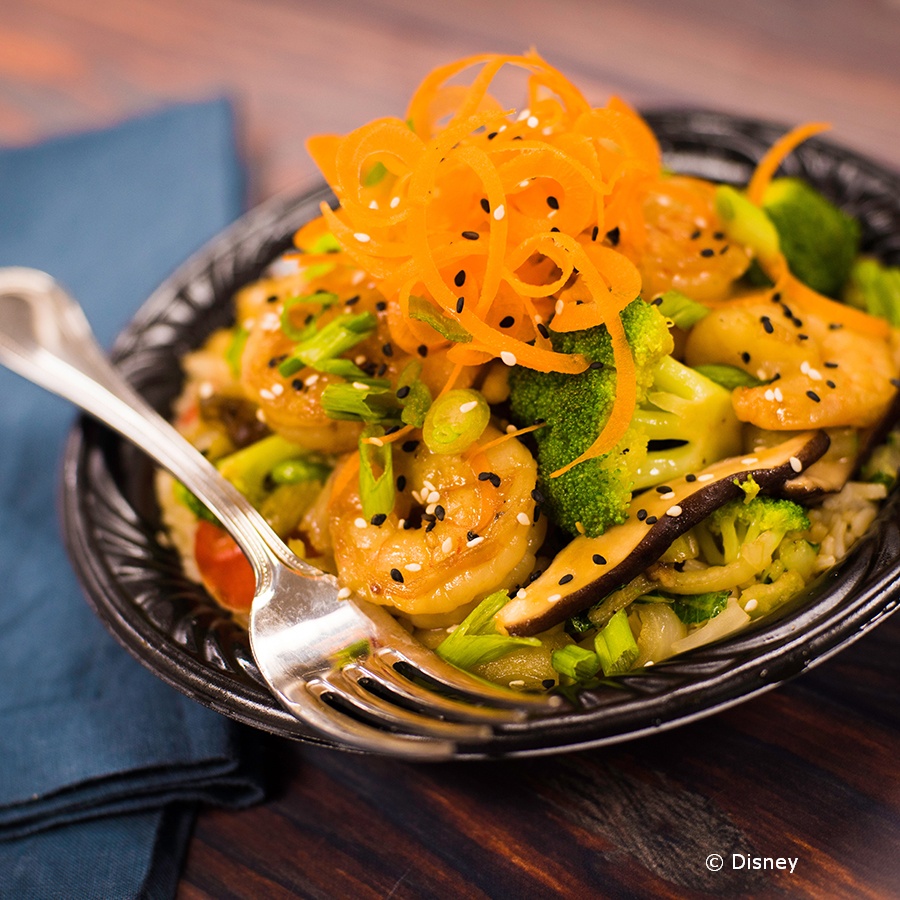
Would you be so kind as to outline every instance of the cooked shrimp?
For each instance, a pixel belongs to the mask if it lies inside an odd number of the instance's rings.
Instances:
[[[751,261],[743,247],[728,243],[715,210],[715,187],[709,183],[688,177],[674,176],[661,179],[650,188],[644,200],[643,211],[646,227],[646,238],[637,263],[642,275],[643,293],[648,300],[670,289],[676,289],[699,301],[721,299],[729,295],[733,282],[745,272]]]
[[[882,419],[896,392],[894,383],[898,370],[888,341],[843,328],[836,328],[815,313],[792,309],[769,291],[713,310],[692,329],[685,348],[688,365],[715,363],[737,366],[767,383],[759,387],[737,388],[732,397],[737,418],[764,429],[780,431],[817,427],[869,427]]]
[[[391,606],[412,617],[447,613],[502,588],[508,589],[525,580],[534,566],[535,553],[544,538],[545,518],[535,516],[536,462],[526,448],[513,437],[468,457],[432,454],[423,443],[409,441],[394,450],[394,475],[398,482],[397,500],[393,511],[379,526],[364,520],[356,479],[351,479],[332,501],[330,525],[340,583],[376,603]],[[484,445],[501,435],[490,425],[480,439]]]

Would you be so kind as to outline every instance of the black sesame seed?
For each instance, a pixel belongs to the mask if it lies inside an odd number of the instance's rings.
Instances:
[[[601,361],[594,361],[589,364],[589,369],[596,370],[602,369],[604,367],[604,363]]]
[[[554,196],[551,195],[546,198],[547,205],[552,209],[557,210],[559,209],[559,203],[558,199]]]
[[[513,316],[507,315],[500,321],[499,326],[502,328],[508,328],[512,327],[515,323],[515,319]]]
[[[493,140],[498,134],[497,130],[488,134],[487,137],[488,140]]]
[[[559,233],[560,231],[560,229],[558,227],[554,226],[549,230],[553,233]]]
[[[751,356],[749,352],[745,351],[741,353],[741,358],[744,363],[747,364],[751,361]]]
[[[773,293],[772,300],[775,302],[780,302],[781,298],[781,293],[777,291]]]
[[[591,237],[592,242],[593,241],[597,241],[596,240],[599,234],[599,226],[595,225],[592,230]]]
[[[387,309],[387,305],[386,301],[377,301],[375,307],[377,311],[382,312]]]
[[[707,258],[712,257],[715,253],[714,249],[708,248],[703,248],[700,252],[700,256]]]
[[[305,386],[301,378],[296,378],[291,381],[291,385],[294,389],[299,391],[304,389]]]
[[[490,206],[489,202],[486,198],[482,198],[480,202],[481,207],[485,213],[490,213]]]
[[[464,270],[460,270],[454,277],[454,284],[458,287],[463,286],[466,280],[466,273]]]
[[[664,494],[672,492],[672,488],[666,485],[656,486],[656,491],[661,494]]]
[[[279,297],[276,295],[271,295],[266,298],[266,302],[271,304],[276,303],[279,301]]]
[[[392,568],[390,571],[390,575],[393,580],[398,583],[404,583],[404,579],[402,573],[396,568]]]
[[[661,295],[656,297],[651,301],[651,305],[657,306],[661,306],[663,301],[663,299]]]
[[[500,476],[492,472],[481,472],[478,476],[478,481],[489,481],[495,488],[499,488],[501,481]]]
[[[541,503],[545,502],[545,497],[539,489],[537,487],[531,491],[531,496],[533,500],[537,503]]]
[[[434,512],[435,516],[438,521],[443,521],[445,516],[445,510],[443,506],[437,505]]]
[[[542,680],[541,684],[543,688],[548,690],[553,688],[556,684],[555,680],[551,678],[546,679]]]
[[[456,307],[456,311],[458,314],[462,312],[464,308],[465,301],[465,297],[459,297],[457,301]]]
[[[345,306],[352,306],[358,303],[360,299],[360,295],[356,295],[345,301]]]
[[[890,384],[896,388],[900,389],[900,379],[895,378],[891,378],[890,380]]]
[[[637,511],[636,516],[639,521],[644,521],[647,517],[648,514],[646,510],[642,508]]]
[[[406,385],[396,390],[396,396],[400,399],[405,399],[409,394],[411,390],[411,386]]]
[[[592,558],[594,564],[599,565],[606,565],[607,561],[606,558],[599,554],[594,554]]]
[[[417,440],[408,440],[403,443],[401,447],[403,452],[410,453],[415,451],[419,445],[420,442]]]
[[[548,339],[549,335],[549,330],[541,323],[537,323],[537,329],[542,338]]]
[[[476,539],[479,535],[475,532],[471,530],[470,529],[467,533],[467,541],[471,541]]]
[[[730,245],[726,244],[722,246],[723,247],[719,250],[719,254],[722,255],[726,253],[729,249]]]
[[[428,349],[426,345],[422,344],[417,347],[417,352],[422,358],[427,357],[428,353]]]
[[[570,583],[574,578],[574,574],[568,573],[561,577],[558,582],[559,585],[564,585]]]
[[[391,343],[385,343],[382,348],[383,355],[389,357],[393,356],[394,351]]]
[[[689,483],[693,483],[697,480],[697,476],[692,473],[690,473],[685,476],[685,480]]]
[[[387,517],[386,514],[380,513],[373,515],[370,521],[373,526],[379,527],[385,522]]]
[[[725,237],[725,233],[721,231],[715,231],[712,235],[714,239],[719,240],[723,240]]]
[[[427,533],[431,532],[435,528],[437,523],[436,520],[431,520],[424,531]]]
[[[396,481],[397,491],[401,493],[405,489],[407,482],[406,476],[401,474]]]
[[[821,402],[820,398],[817,393],[811,390],[807,390],[806,394],[809,398],[815,402]]]
[[[838,362],[827,361],[823,363],[826,368],[828,368],[835,369],[839,367]]]
[[[809,339],[809,335],[802,333],[798,333],[797,337],[798,339],[799,340],[804,341]]]
[[[690,235],[690,239],[695,240],[699,238],[703,232],[699,229],[697,229]]]
[[[832,330],[839,330],[843,328],[843,324],[834,322],[833,323],[829,323],[829,329]]]
[[[648,516],[646,520],[646,524],[649,525],[653,525],[657,523],[658,519],[656,516]]]
[[[832,380],[828,379],[830,380],[826,380],[826,384],[829,388],[834,389],[836,388],[836,385]]]
[[[761,316],[760,320],[766,333],[771,334],[774,332],[774,327],[771,322],[770,318],[767,316]]]
[[[475,231],[462,231],[462,237],[467,240],[473,241],[479,239],[479,233]]]
[[[533,513],[533,523],[537,523],[541,516],[542,511],[540,506],[535,506]]]
[[[619,227],[615,227],[606,233],[606,238],[612,246],[618,246],[620,239],[620,231]]]
[[[673,568],[679,573],[684,571],[686,561],[682,560],[674,563]]]

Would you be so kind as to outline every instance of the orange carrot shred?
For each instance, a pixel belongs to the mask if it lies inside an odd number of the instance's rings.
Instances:
[[[829,123],[819,122],[811,122],[797,127],[788,132],[774,143],[759,162],[750,180],[747,190],[747,196],[750,201],[758,205],[762,203],[763,196],[767,187],[781,163],[796,147],[810,137],[827,130],[831,127]]]

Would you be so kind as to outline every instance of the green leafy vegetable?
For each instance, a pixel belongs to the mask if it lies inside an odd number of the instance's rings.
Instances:
[[[673,610],[681,621],[686,624],[698,624],[713,618],[725,609],[730,594],[729,590],[692,595],[678,596],[674,601],[672,605]]]

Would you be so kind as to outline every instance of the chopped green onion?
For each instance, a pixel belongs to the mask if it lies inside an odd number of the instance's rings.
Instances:
[[[729,185],[720,185],[716,190],[715,203],[717,212],[730,239],[734,242],[751,248],[756,256],[763,260],[773,257],[780,252],[780,242],[777,230],[763,209],[753,203],[742,193]]]
[[[392,447],[390,443],[380,446],[367,442],[368,437],[383,437],[384,431],[380,426],[369,426],[362,432],[358,444],[360,456],[359,484],[363,515],[367,520],[378,514],[388,515],[393,511],[395,496],[395,485],[392,461]],[[376,468],[381,472],[376,475]]]
[[[676,326],[684,330],[688,330],[709,314],[709,309],[678,290],[671,289],[662,294],[657,305],[661,314],[672,321]]]
[[[308,481],[325,481],[332,468],[320,457],[312,454],[306,457],[299,457],[285,460],[275,465],[270,474],[271,479],[277,484],[295,484]]]
[[[266,480],[275,466],[287,459],[295,459],[304,455],[304,449],[275,433],[225,457],[216,464],[219,472],[254,504],[260,503],[267,491]]]
[[[217,517],[183,484],[179,481],[174,481],[174,496],[177,501],[188,508],[198,519],[203,519],[214,524],[219,524]]]
[[[587,682],[596,676],[600,668],[600,658],[598,654],[574,644],[552,652],[551,657],[551,664],[556,671],[578,682]]]
[[[436,309],[432,303],[423,297],[412,295],[409,299],[409,317],[424,322],[449,341],[457,343],[467,343],[472,341],[472,335],[457,322],[449,316]]]
[[[730,591],[719,591],[693,595],[680,595],[675,598],[672,608],[680,620],[685,624],[699,624],[715,617],[726,608]]]
[[[331,419],[341,420],[360,421],[373,423],[397,417],[400,411],[399,402],[388,381],[369,380],[327,385],[323,391],[320,400],[322,408]]]
[[[433,453],[444,454],[457,454],[465,450],[481,437],[490,419],[490,409],[484,397],[477,391],[466,389],[457,389],[450,391],[437,399],[431,406],[425,418],[423,429],[423,438],[427,446]]]
[[[423,426],[427,412],[432,402],[432,397],[428,388],[420,379],[422,365],[414,359],[404,367],[397,380],[396,389],[401,392],[403,388],[408,388],[402,401],[403,407],[401,417],[402,423],[419,428]]]
[[[328,363],[366,338],[375,330],[377,323],[376,317],[369,311],[356,314],[344,314],[331,321],[313,334],[301,340],[287,359],[278,366],[281,376],[288,377],[306,366],[322,371],[327,371]]]
[[[341,669],[353,662],[361,658],[367,657],[370,653],[371,649],[369,641],[365,639],[361,639],[334,653],[332,659],[332,663],[336,668]]]
[[[316,333],[317,327],[316,321],[321,312],[338,302],[340,298],[335,293],[322,291],[311,294],[299,295],[288,298],[285,302],[282,310],[280,324],[282,332],[288,337],[296,341],[306,341]],[[291,312],[294,307],[303,304],[315,304],[321,306],[321,309],[310,317],[308,322],[301,328],[295,327],[291,319]]]
[[[737,367],[724,364],[706,364],[695,366],[695,370],[717,384],[729,390],[733,390],[739,387],[756,387],[770,383],[770,381],[764,381]]]
[[[623,674],[631,669],[639,654],[639,650],[631,630],[626,610],[622,609],[617,612],[595,638],[595,649],[599,657],[603,673],[607,677]]]
[[[494,622],[495,615],[510,600],[507,591],[499,591],[485,598],[434,651],[446,661],[462,669],[469,669],[479,664],[493,661],[520,647],[531,647],[540,646],[540,640],[536,638],[507,636],[497,633]]]
[[[233,332],[231,340],[225,352],[225,359],[228,364],[233,377],[236,379],[240,377],[241,365],[241,358],[250,332],[245,328],[241,326],[236,326]]]
[[[384,164],[379,161],[374,163],[365,174],[362,179],[363,186],[367,187],[371,187],[375,186],[382,181],[388,171]]]

